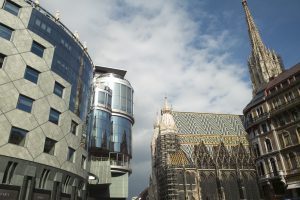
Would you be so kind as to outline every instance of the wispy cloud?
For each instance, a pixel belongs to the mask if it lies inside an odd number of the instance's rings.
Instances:
[[[109,67],[122,68],[128,70],[127,77],[135,89],[135,117],[136,121],[133,133],[133,159],[132,163],[133,173],[130,179],[130,194],[137,195],[148,184],[150,168],[150,141],[156,112],[160,109],[164,95],[168,96],[175,110],[184,111],[230,113],[240,113],[251,97],[251,93],[249,83],[241,78],[245,76],[247,68],[236,63],[232,59],[230,48],[235,45],[236,39],[231,38],[228,30],[219,30],[215,33],[213,25],[215,18],[199,8],[199,16],[194,19],[188,12],[187,7],[182,1],[160,0],[147,1],[129,0],[120,1],[116,0],[90,0],[86,1],[72,0],[61,1],[57,0],[41,1],[41,5],[54,11],[58,7],[62,14],[62,20],[67,26],[78,30],[82,38],[88,42],[89,51],[93,58],[95,64]],[[203,30],[202,25],[208,29]]]

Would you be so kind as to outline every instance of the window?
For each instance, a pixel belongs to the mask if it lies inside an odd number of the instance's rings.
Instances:
[[[75,150],[73,148],[68,147],[68,151],[67,160],[71,162],[75,161],[74,160],[74,158]]]
[[[77,128],[78,124],[76,122],[72,120],[71,123],[71,128],[70,132],[74,134],[75,136],[77,132]]]
[[[56,141],[52,139],[48,138],[46,138],[44,148],[44,152],[50,154],[50,155],[54,155]]]
[[[299,117],[299,114],[297,110],[293,110],[291,111],[292,113],[292,115],[295,122]]]
[[[50,171],[51,170],[45,169],[44,169],[41,175],[39,184],[39,188],[42,189],[46,189],[46,188],[45,185],[46,187],[46,182],[48,178]]]
[[[5,55],[0,53],[0,67],[1,69],[4,63],[5,58],[6,56]]]
[[[53,123],[58,124],[59,122],[59,120],[60,112],[59,112],[56,110],[52,108],[50,110],[49,121],[51,121]]]
[[[16,16],[18,16],[19,10],[20,8],[21,7],[16,4],[10,1],[8,1],[6,0],[4,4],[3,9],[7,11]]]
[[[277,176],[278,175],[278,171],[275,159],[274,158],[270,158],[270,162],[273,174],[275,175],[273,176]]]
[[[11,180],[14,174],[17,164],[16,162],[9,161],[5,169],[2,181],[3,184],[11,184]]]
[[[269,131],[269,127],[267,123],[262,124],[261,126],[263,133],[265,133]]]
[[[30,114],[32,107],[32,105],[34,100],[30,98],[20,94],[19,97],[17,105],[17,108],[26,112],[29,112]]]
[[[296,169],[298,165],[297,160],[297,158],[293,152],[291,152],[287,155],[289,155],[290,163],[290,168],[292,169]]]
[[[256,110],[258,116],[262,115],[263,114],[263,110],[262,107],[258,107]]]
[[[15,127],[12,127],[11,130],[9,140],[8,142],[14,144],[22,146],[24,146],[25,142],[26,133],[27,135],[28,131],[26,130]]]
[[[31,52],[35,54],[40,57],[43,57],[43,55],[45,47],[38,43],[34,41],[33,41],[31,49]]]
[[[27,66],[25,70],[24,78],[34,83],[37,83],[39,74],[40,72],[28,66]]]
[[[12,36],[13,29],[12,29],[9,27],[2,24],[0,24],[0,37],[5,38],[3,39],[10,40],[11,38],[11,34]]]
[[[63,95],[63,93],[64,87],[62,85],[57,82],[55,82],[54,89],[53,93],[60,97],[64,96]]]
[[[261,162],[259,162],[258,167],[258,172],[260,176],[261,176],[265,175],[264,164]]]
[[[258,157],[261,155],[260,152],[259,146],[256,142],[256,145],[255,143],[253,148],[255,156]]]
[[[84,170],[86,167],[86,157],[83,155],[82,154],[81,166]]]
[[[266,148],[268,152],[272,151],[272,149],[271,140],[267,138],[268,139],[265,139]]]
[[[292,143],[290,135],[288,132],[284,132],[286,133],[283,133],[283,138],[284,144],[286,147],[292,145]]]

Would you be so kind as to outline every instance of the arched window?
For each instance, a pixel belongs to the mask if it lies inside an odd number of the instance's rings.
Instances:
[[[273,176],[277,176],[278,175],[278,171],[275,159],[274,158],[270,158],[270,162],[273,174],[275,175]]]
[[[289,132],[284,132],[282,136],[283,136],[284,146],[286,147],[292,145],[291,137],[290,136]]]
[[[253,150],[256,157],[259,157],[261,155],[260,152],[259,146],[256,142],[253,147]]]
[[[259,162],[258,165],[258,174],[261,176],[265,175],[264,165],[263,162]]]
[[[291,169],[296,169],[298,165],[297,158],[293,152],[291,152],[287,155],[289,155],[289,157]]]
[[[266,137],[265,142],[266,148],[268,152],[269,152],[273,150],[271,142],[271,140],[267,138]]]
[[[300,127],[297,127],[296,131],[297,133],[298,139],[298,143],[300,143]]]

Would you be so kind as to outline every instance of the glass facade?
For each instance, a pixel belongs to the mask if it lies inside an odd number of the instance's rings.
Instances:
[[[108,112],[101,110],[94,110],[91,115],[92,120],[90,120],[89,129],[90,131],[91,129],[90,140],[90,146],[93,147],[100,148],[108,150],[110,150],[110,144],[112,131],[112,127],[111,114]]]
[[[131,138],[132,130],[132,123],[127,119],[123,117],[119,116],[112,116],[113,126],[112,149],[112,151],[116,152],[120,152],[127,155],[132,155],[131,142],[132,144]]]
[[[120,153],[131,157],[132,153],[132,135],[133,113],[133,90],[129,82],[119,75],[108,73],[99,76],[96,80],[93,103],[95,108],[90,117],[90,143],[91,147],[103,148],[109,150],[111,152]]]
[[[69,107],[70,110],[76,114],[82,119],[86,117],[88,105],[88,98],[90,90],[90,82],[92,77],[93,65],[88,55],[69,31],[59,23],[57,23],[48,17],[46,13],[33,9],[31,17],[28,25],[28,29],[37,34],[52,44],[55,48],[51,69],[67,81],[72,85]]]

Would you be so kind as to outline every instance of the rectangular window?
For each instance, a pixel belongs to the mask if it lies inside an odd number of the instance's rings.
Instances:
[[[26,96],[20,94],[19,97],[17,105],[17,108],[26,112],[29,112],[30,114],[32,107],[32,105],[34,100]]]
[[[39,74],[40,72],[28,66],[27,66],[25,71],[24,78],[34,83],[37,83]]]
[[[0,67],[1,69],[4,63],[5,58],[6,56],[5,55],[0,53]]]
[[[68,153],[67,160],[71,162],[74,162],[74,158],[75,150],[72,148],[68,147]]]
[[[59,122],[59,120],[60,112],[52,108],[50,110],[49,121],[53,123],[58,124]]]
[[[71,124],[71,131],[70,129],[71,133],[73,133],[75,136],[77,132],[77,128],[78,124],[74,121],[72,119]]]
[[[40,57],[43,57],[43,55],[45,47],[38,43],[34,41],[33,41],[31,49],[31,52],[35,54]]]
[[[22,146],[24,146],[25,142],[26,134],[29,132],[26,130],[15,127],[12,127],[11,130],[9,140],[8,142],[14,144]]]
[[[62,85],[57,82],[55,82],[54,89],[53,93],[60,97],[64,96],[63,95],[63,93],[64,87]]]
[[[54,153],[56,141],[52,139],[48,138],[46,138],[44,148],[44,152],[50,154],[50,155],[54,155]]]
[[[11,38],[11,34],[12,36],[13,29],[12,29],[9,27],[2,24],[0,24],[0,37],[4,38],[5,39],[10,40]]]
[[[7,11],[16,16],[18,16],[19,11],[20,7],[20,6],[10,1],[6,0],[4,4],[3,9]]]
[[[82,157],[81,164],[81,168],[85,169],[86,167],[86,158],[83,154]]]

